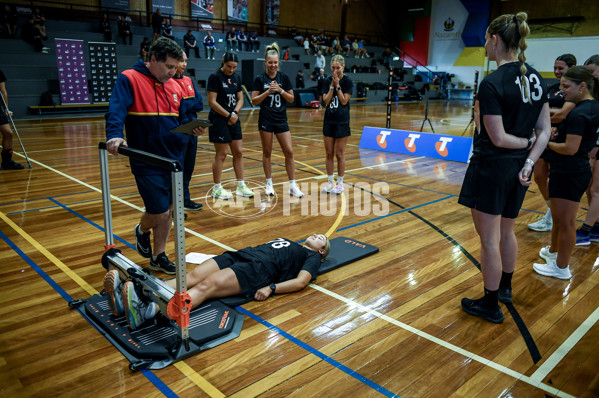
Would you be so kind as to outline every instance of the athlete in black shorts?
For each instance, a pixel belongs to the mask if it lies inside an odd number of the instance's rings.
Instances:
[[[550,111],[552,130],[556,129],[574,107],[574,103],[566,102],[559,88],[560,84],[559,80],[569,68],[576,65],[576,57],[571,54],[562,54],[554,61],[554,74],[558,81],[553,85],[549,87],[547,95]],[[549,171],[549,153],[546,149],[535,164],[533,173],[535,182],[547,205],[547,209],[545,215],[535,222],[528,224],[529,229],[540,232],[551,231],[553,223],[549,201],[548,185]]]
[[[331,60],[331,68],[332,76],[326,79],[322,86],[323,101],[325,102],[326,108],[323,127],[323,131],[326,155],[326,167],[328,180],[322,192],[339,194],[344,191],[343,182],[345,167],[345,149],[350,133],[350,107],[349,100],[351,96],[353,87],[353,83],[351,79],[343,74],[345,63],[343,56],[339,55],[334,55]],[[336,184],[334,184],[334,159],[337,158],[338,175]]]
[[[554,220],[550,246],[547,250],[546,264],[534,264],[533,268],[538,274],[563,279],[571,279],[569,260],[576,241],[576,220],[580,199],[589,186],[592,174],[589,162],[589,152],[595,147],[599,132],[599,104],[595,98],[599,98],[599,80],[594,77],[588,69],[583,66],[576,66],[569,69],[561,78],[561,89],[566,100],[575,103],[576,107],[569,113],[564,123],[558,130],[557,137],[547,145],[551,152],[551,166],[549,184],[549,194]]]
[[[275,135],[285,156],[286,169],[289,180],[289,194],[298,197],[303,197],[303,194],[297,185],[295,179],[295,169],[291,136],[287,120],[286,107],[286,102],[293,103],[294,95],[290,80],[287,75],[279,71],[279,60],[280,52],[278,44],[274,43],[266,47],[265,56],[265,63],[266,71],[255,78],[252,94],[252,105],[260,105],[260,110],[258,124],[262,145],[262,160],[266,181],[265,194],[274,196],[274,188],[272,182],[272,171],[271,160],[273,137]]]
[[[13,133],[9,125],[9,117],[13,113],[4,105],[8,106],[8,98],[5,86],[6,77],[0,69],[0,92],[4,101],[0,101],[0,132],[2,136],[2,142],[1,163],[0,165],[3,170],[14,170],[23,169],[23,166],[12,159],[13,149],[12,151],[13,143]]]
[[[522,49],[526,48],[525,38],[529,32],[526,13],[521,12],[516,15],[508,14],[497,17],[487,29],[485,46],[489,59],[496,61],[498,69],[486,77],[481,83],[478,96],[480,111],[480,130],[474,138],[473,154],[466,173],[458,202],[470,208],[474,224],[481,241],[481,264],[484,286],[484,296],[476,300],[462,298],[463,311],[495,323],[503,322],[504,317],[497,301],[511,302],[511,279],[515,267],[518,247],[514,231],[514,226],[527,188],[531,183],[530,178],[532,167],[546,146],[550,131],[549,108],[546,102],[546,87],[539,73],[526,64]]]
[[[245,248],[235,252],[228,252],[205,261],[187,274],[187,288],[192,301],[192,309],[209,299],[226,297],[241,294],[259,301],[264,300],[275,293],[289,293],[301,290],[312,280],[316,278],[321,263],[331,250],[328,238],[321,234],[315,234],[308,237],[302,246],[282,237],[258,246]],[[147,299],[137,295],[132,282],[121,283],[117,270],[111,270],[105,275],[104,282],[105,291],[109,296],[108,303],[113,314],[118,315],[125,312],[131,329],[135,329],[147,319],[154,317],[159,310],[155,303],[147,303]],[[165,282],[176,289],[175,279]]]
[[[242,85],[240,76],[235,73],[238,65],[238,58],[236,54],[229,52],[224,54],[221,66],[216,72],[210,75],[207,84],[208,100],[210,108],[209,119],[213,124],[209,130],[209,139],[214,145],[216,153],[212,167],[214,186],[211,193],[213,198],[228,199],[232,197],[232,193],[221,186],[221,180],[223,165],[230,147],[233,157],[233,166],[237,180],[236,194],[245,197],[253,197],[253,193],[245,184],[244,179],[241,126],[238,113],[243,105]]]

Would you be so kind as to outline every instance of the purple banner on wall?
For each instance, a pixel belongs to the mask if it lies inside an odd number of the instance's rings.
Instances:
[[[90,100],[88,88],[87,75],[85,63],[85,53],[84,40],[60,39],[55,39],[57,64],[61,98],[61,104],[89,104]]]

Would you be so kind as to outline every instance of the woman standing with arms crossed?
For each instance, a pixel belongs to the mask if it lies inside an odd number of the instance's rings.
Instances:
[[[289,194],[300,198],[304,196],[295,182],[295,169],[291,136],[287,120],[286,107],[286,102],[292,103],[295,99],[291,83],[287,75],[279,71],[279,60],[280,52],[278,44],[274,43],[266,47],[265,56],[265,65],[266,71],[255,78],[252,94],[252,105],[260,105],[260,110],[258,124],[262,146],[262,159],[266,182],[265,194],[274,195],[274,189],[272,181],[272,170],[271,159],[273,140],[273,135],[277,138],[285,157],[285,165],[289,181]]]
[[[560,80],[564,73],[571,67],[576,65],[576,57],[571,54],[563,54],[556,59],[554,63],[554,74],[558,81],[553,85],[549,87],[547,96],[550,110],[552,129],[556,129],[574,107],[573,103],[565,101],[563,95],[560,90]],[[550,206],[548,190],[549,164],[546,160],[548,156],[548,150],[545,150],[541,156],[537,161],[533,172],[534,176],[534,180],[547,205],[547,210],[544,216],[540,219],[528,225],[529,229],[540,232],[551,231],[553,223]]]
[[[326,168],[328,180],[322,192],[340,194],[344,191],[343,182],[345,167],[345,148],[349,137],[351,133],[350,126],[349,101],[353,87],[353,83],[351,79],[343,74],[345,63],[343,56],[339,55],[334,55],[331,60],[331,68],[332,76],[327,78],[322,87],[323,100],[326,106],[323,128],[324,139],[326,155]],[[334,183],[334,159],[337,159],[338,176],[336,185]]]
[[[591,151],[590,160],[592,171],[592,177],[591,184],[587,192],[587,197],[589,204],[587,215],[581,228],[577,230],[576,243],[577,246],[585,246],[590,245],[590,242],[599,242],[599,140],[595,148]],[[599,78],[599,53],[590,57],[585,63],[585,67],[590,70],[593,76]]]
[[[473,154],[466,173],[458,202],[470,208],[475,228],[481,240],[481,264],[484,286],[484,297],[475,300],[463,297],[461,304],[464,311],[494,323],[501,323],[505,319],[497,301],[512,302],[511,281],[516,263],[518,247],[514,231],[514,225],[529,185],[533,166],[545,147],[550,134],[550,121],[546,87],[539,73],[526,64],[523,51],[527,48],[525,38],[529,32],[526,13],[502,15],[493,20],[487,29],[485,46],[489,59],[496,62],[498,68],[481,82],[478,96],[480,107],[480,130],[474,138]]]
[[[533,269],[541,275],[564,279],[571,279],[569,260],[576,241],[576,216],[581,198],[591,182],[591,170],[589,162],[589,153],[596,145],[599,129],[599,103],[592,97],[599,98],[599,79],[593,76],[590,70],[582,66],[576,66],[568,70],[561,79],[561,89],[566,100],[575,103],[576,107],[569,113],[564,123],[559,129],[555,141],[549,142],[551,168],[549,183],[549,194],[554,221],[551,237],[551,247],[541,249],[540,256],[547,260],[546,264],[533,263]]]
[[[209,139],[214,145],[216,153],[212,168],[214,185],[211,194],[213,198],[228,199],[232,197],[232,193],[224,188],[221,183],[223,165],[230,147],[233,157],[233,166],[237,181],[236,195],[247,197],[251,197],[255,194],[248,188],[244,181],[242,142],[242,132],[238,114],[243,105],[242,87],[241,78],[235,72],[238,65],[238,59],[237,55],[227,51],[223,57],[221,67],[214,73],[209,76],[207,87],[208,102],[210,107],[209,119],[213,125],[209,128]]]

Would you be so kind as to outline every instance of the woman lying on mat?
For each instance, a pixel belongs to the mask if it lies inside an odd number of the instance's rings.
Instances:
[[[275,293],[289,293],[302,290],[310,281],[316,278],[321,263],[330,252],[330,244],[328,238],[321,234],[315,234],[308,237],[302,245],[284,238],[280,238],[255,247],[248,247],[235,252],[229,251],[205,261],[187,274],[187,288],[192,300],[192,308],[197,307],[207,299],[220,298],[242,294],[253,297],[260,302]],[[135,330],[146,320],[154,317],[159,311],[158,305],[144,297],[140,297],[131,281],[121,282],[118,270],[111,270],[104,276],[104,286],[111,312],[116,316],[125,313],[130,329]],[[176,288],[176,279],[165,281],[171,288]]]

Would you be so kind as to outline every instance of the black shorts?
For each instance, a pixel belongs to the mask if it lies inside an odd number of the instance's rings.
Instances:
[[[3,109],[1,110],[0,111],[0,126],[2,125],[9,124],[9,120]]]
[[[550,198],[556,198],[569,200],[575,202],[580,202],[583,195],[589,186],[591,181],[592,175],[590,168],[587,170],[575,173],[550,173],[548,186]]]
[[[242,291],[243,295],[253,297],[256,291],[263,287],[271,285],[272,278],[268,273],[262,263],[256,259],[242,252],[236,252],[228,251],[213,258],[220,269],[228,268],[232,269],[236,276]]]
[[[345,124],[335,124],[323,123],[323,135],[328,137],[337,138],[343,138],[351,135],[351,132],[349,123]]]
[[[524,159],[484,159],[469,164],[463,183],[458,202],[467,207],[492,215],[500,215],[505,218],[516,219],[524,199],[527,188],[519,183],[518,174],[524,163]]]
[[[234,140],[242,140],[242,133],[240,121],[233,125],[228,125],[228,121],[224,118],[219,116],[214,116],[210,113],[209,119],[212,125],[209,129],[209,141],[213,143],[230,143]]]
[[[289,127],[287,123],[282,123],[276,124],[260,120],[258,122],[258,128],[260,131],[271,132],[276,134],[290,131]]]
[[[146,212],[150,214],[161,214],[168,211],[172,202],[172,191],[171,174],[162,174],[160,175],[143,175],[141,176],[135,175],[135,179],[137,184],[138,190],[146,208]]]

